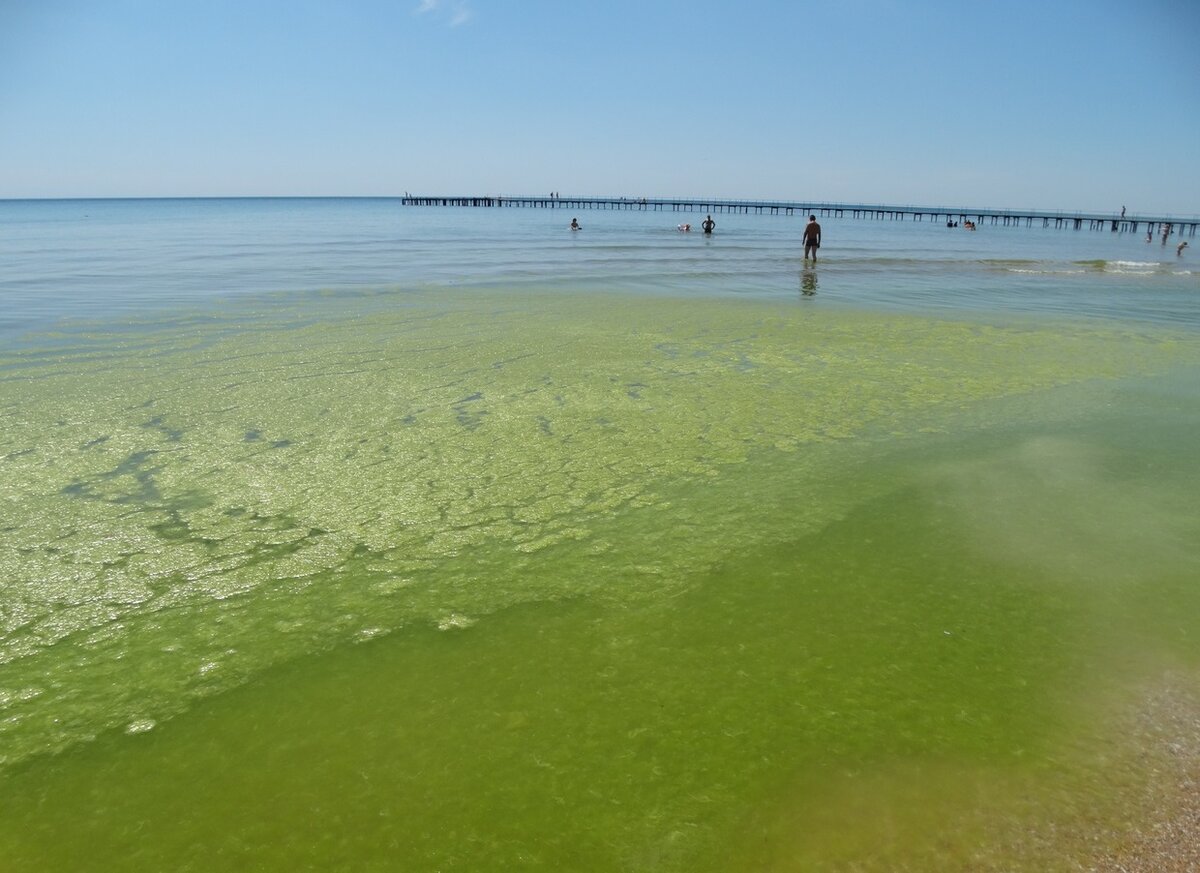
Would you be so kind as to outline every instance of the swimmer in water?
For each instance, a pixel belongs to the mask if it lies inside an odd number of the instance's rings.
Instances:
[[[1183,254],[1183,250],[1188,247],[1188,241],[1181,241],[1177,247],[1177,256],[1181,256]]]
[[[570,230],[580,230],[581,228],[576,218],[572,218],[570,226]]]

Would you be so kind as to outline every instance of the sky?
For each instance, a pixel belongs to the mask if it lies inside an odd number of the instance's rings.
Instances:
[[[142,196],[349,196],[531,194],[716,197],[916,205],[1200,215],[1200,3],[1195,0],[957,0],[602,0],[0,0],[0,198]]]

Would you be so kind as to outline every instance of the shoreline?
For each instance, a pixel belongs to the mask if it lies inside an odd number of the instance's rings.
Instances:
[[[1200,869],[1200,684],[1195,677],[1171,671],[1148,692],[1130,727],[1138,757],[1153,774],[1145,789],[1143,813],[1128,832],[1118,837],[1110,848],[1099,853],[1078,869],[1093,873],[1194,873]]]

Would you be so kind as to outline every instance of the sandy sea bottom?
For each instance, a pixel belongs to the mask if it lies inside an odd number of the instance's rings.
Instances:
[[[1187,700],[1200,652],[1200,519],[1195,508],[1200,344],[1193,334],[1109,325],[930,319],[779,303],[594,294],[441,293],[232,302],[222,313],[123,327],[85,325],[7,358],[0,376],[4,606],[0,659],[0,854],[9,870],[891,870],[1066,870],[1118,847],[1172,804],[1169,755],[1130,726],[1166,691]]]

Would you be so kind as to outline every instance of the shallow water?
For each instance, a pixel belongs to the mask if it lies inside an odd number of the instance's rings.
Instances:
[[[519,290],[577,288],[608,291],[791,299],[808,291],[825,305],[843,304],[907,310],[921,315],[936,311],[1060,314],[1200,327],[1195,300],[1200,284],[1192,253],[1175,257],[1176,235],[1166,247],[1137,234],[993,226],[970,232],[929,223],[822,218],[825,240],[818,267],[805,271],[799,244],[804,217],[718,214],[716,235],[677,232],[677,222],[700,220],[688,212],[584,211],[579,233],[566,231],[573,213],[562,209],[403,207],[397,199],[151,200],[0,201],[0,340],[55,325],[60,318],[142,318],[174,308],[271,292],[359,292],[365,289],[489,285]]]
[[[571,869],[586,870],[1055,869],[1133,817],[1147,771],[1115,729],[1125,690],[1171,666],[1196,666],[1200,522],[1194,507],[1200,351],[1182,276],[1157,272],[1149,288],[1104,286],[1118,274],[1091,269],[1086,317],[1063,318],[1053,301],[1040,313],[1016,281],[999,301],[969,293],[995,267],[946,269],[937,313],[920,314],[919,271],[891,286],[865,268],[822,266],[816,294],[799,294],[800,265],[774,290],[766,279],[693,278],[717,242],[668,237],[661,247],[692,246],[644,283],[555,280],[555,265],[522,282],[441,262],[455,284],[439,284],[419,265],[410,284],[291,292],[284,258],[257,279],[285,290],[217,296],[184,267],[171,301],[152,295],[147,256],[116,261],[109,315],[60,321],[61,298],[17,309],[22,326],[0,361],[3,623],[0,636],[0,851],[12,869]],[[1179,318],[1120,313],[1139,292]],[[515,240],[509,264],[546,255]],[[1071,300],[1072,272],[1046,295]],[[588,249],[579,271],[605,268]]]

